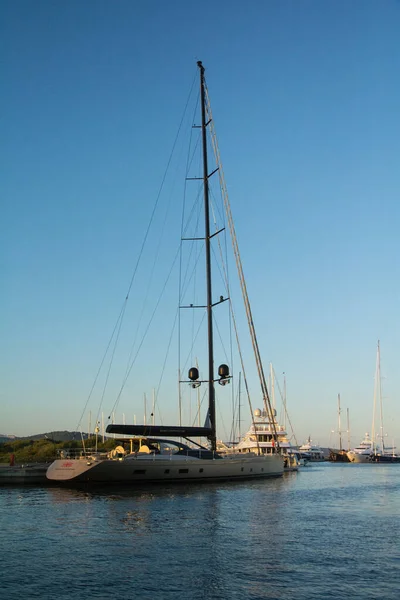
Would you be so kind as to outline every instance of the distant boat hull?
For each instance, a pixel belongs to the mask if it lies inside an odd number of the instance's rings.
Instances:
[[[380,463],[400,463],[400,456],[394,455],[374,455],[370,458],[371,462]]]
[[[321,462],[326,460],[324,452],[320,446],[312,445],[310,436],[307,442],[301,446],[300,445],[299,452],[301,457],[310,462]]]
[[[329,456],[328,460],[332,462],[346,462],[346,463],[350,462],[350,460],[345,450],[337,450],[329,449]]]
[[[303,460],[307,463],[314,462],[321,462],[325,461],[323,454],[308,452],[310,451],[300,451],[300,455]]]
[[[142,456],[129,455],[121,459],[106,459],[94,460],[90,458],[82,459],[59,459],[53,462],[48,469],[46,475],[49,480],[58,482],[97,483],[106,484],[110,483],[136,485],[147,483],[195,482],[251,479],[283,476],[283,458],[278,454],[265,457],[257,456],[245,458],[229,457],[214,459],[193,459],[192,457],[174,456],[165,457],[152,455]]]
[[[349,451],[347,454],[348,457],[350,462],[357,463],[367,463],[371,462],[371,453],[358,453],[353,451]]]

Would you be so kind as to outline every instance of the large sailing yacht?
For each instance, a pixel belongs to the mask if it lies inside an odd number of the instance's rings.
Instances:
[[[201,380],[197,366],[189,369],[187,384],[193,387],[204,384],[208,387],[208,408],[206,422],[203,427],[181,426],[111,424],[106,428],[107,433],[120,436],[120,445],[108,454],[81,451],[79,457],[68,453],[51,464],[47,472],[48,479],[66,483],[138,484],[149,483],[234,480],[282,476],[284,459],[277,451],[258,455],[221,455],[217,452],[215,394],[215,383],[223,385],[231,379],[228,366],[222,363],[215,375],[213,340],[213,307],[225,299],[215,300],[212,295],[211,262],[211,239],[221,232],[211,232],[211,225],[209,199],[209,178],[219,169],[220,182],[223,174],[220,166],[209,174],[207,156],[207,128],[213,127],[204,74],[205,69],[199,60],[201,123],[201,131],[205,225],[204,237],[200,238],[204,242],[206,261],[206,304],[200,308],[206,308],[208,340],[208,379]],[[263,374],[260,356],[256,352],[256,360],[267,411],[272,412]],[[254,346],[258,352],[248,298],[244,294],[242,286],[248,319]],[[236,253],[237,244],[229,205],[225,202],[230,230]],[[194,442],[193,438],[207,438],[208,444]],[[240,280],[244,282],[241,264],[238,264]],[[212,129],[212,144],[217,143]],[[279,444],[274,431],[276,450]]]

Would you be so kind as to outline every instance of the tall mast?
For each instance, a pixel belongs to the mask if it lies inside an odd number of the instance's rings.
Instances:
[[[283,393],[284,401],[284,428],[286,432],[286,427],[287,409],[287,401],[286,382],[286,377],[285,373],[283,373],[284,377],[284,395]]]
[[[347,425],[348,443],[348,451],[350,451],[350,431],[349,414],[349,408],[347,408]]]
[[[385,455],[384,438],[384,432],[383,413],[383,409],[382,388],[381,379],[380,356],[380,342],[378,339],[377,350],[377,369],[378,389],[380,405],[380,427],[381,449],[381,453]]]
[[[239,443],[241,439],[241,372],[239,372],[239,378],[238,397],[238,433]]]
[[[379,339],[377,345],[376,364],[375,375],[374,388],[373,411],[372,430],[371,434],[373,454],[377,452],[376,436],[380,437],[382,447],[381,450],[383,453],[383,420],[382,397],[381,383],[380,368],[380,344]],[[379,435],[376,431],[376,413],[378,408],[377,403],[379,400],[380,420],[380,428]]]
[[[201,404],[200,391],[200,387],[197,387],[197,407],[198,423],[199,428],[200,426],[200,412]],[[199,369],[198,360],[196,357],[196,368]]]
[[[257,339],[248,295],[237,240],[226,186],[214,127],[213,127],[211,110],[208,102],[208,113],[210,117],[211,143],[213,147],[216,159],[220,182],[221,190],[228,222],[241,288],[253,347],[262,393],[264,405],[273,429],[276,448],[279,447],[279,443],[273,411],[260,353]],[[208,91],[205,89],[206,95]]]
[[[339,443],[339,448],[341,452],[342,450],[342,441],[341,422],[341,415],[340,398],[340,394],[338,394],[338,423]]]
[[[216,431],[215,408],[214,369],[213,342],[212,303],[211,261],[210,228],[209,203],[208,169],[207,148],[207,134],[206,130],[207,126],[206,117],[206,97],[204,75],[205,70],[200,60],[197,63],[200,73],[201,122],[202,136],[203,164],[203,178],[204,198],[205,220],[205,240],[206,262],[207,302],[208,343],[208,358],[209,402],[209,419],[212,432],[209,437],[211,444],[211,449],[216,452]]]
[[[276,406],[275,399],[275,384],[273,367],[271,361],[270,363],[270,368],[271,388],[271,394],[272,406],[275,411]]]

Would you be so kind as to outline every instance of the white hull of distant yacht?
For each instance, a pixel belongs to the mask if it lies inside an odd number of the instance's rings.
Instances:
[[[347,454],[350,462],[359,463],[367,463],[371,462],[371,458],[374,453],[372,440],[371,439],[369,433],[365,433],[365,437],[359,445],[351,450],[348,451]]]
[[[279,454],[267,456],[241,457],[227,457],[215,459],[199,459],[191,457],[166,457],[150,455],[145,457],[129,456],[119,459],[58,459],[51,464],[46,475],[49,480],[64,482],[117,483],[133,485],[147,483],[160,483],[194,481],[212,481],[250,479],[283,476],[283,459]]]
[[[346,452],[348,457],[350,461],[350,462],[357,463],[364,463],[371,462],[371,453],[360,453],[352,451]]]

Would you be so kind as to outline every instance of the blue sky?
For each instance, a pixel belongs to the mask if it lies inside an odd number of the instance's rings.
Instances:
[[[399,309],[400,299],[399,117],[400,95],[400,1],[251,1],[187,2],[134,1],[1,2],[2,107],[1,142],[2,179],[1,268],[1,382],[0,433],[23,435],[76,427],[117,316],[123,302],[199,58],[204,63],[223,162],[259,341],[265,365],[272,361],[277,374],[287,373],[288,406],[299,443],[310,434],[315,442],[332,443],[331,430],[337,426],[336,397],[340,391],[343,409],[349,408],[353,443],[371,428],[376,345],[380,338],[387,435],[400,441]],[[132,400],[120,410],[140,415],[143,392],[151,396],[153,372],[146,366],[163,358],[150,350],[131,387]],[[164,423],[173,420],[177,398],[171,393]],[[140,294],[134,295],[132,314],[141,304]],[[158,274],[162,278],[168,260],[163,256]],[[159,329],[152,345],[158,347]]]

